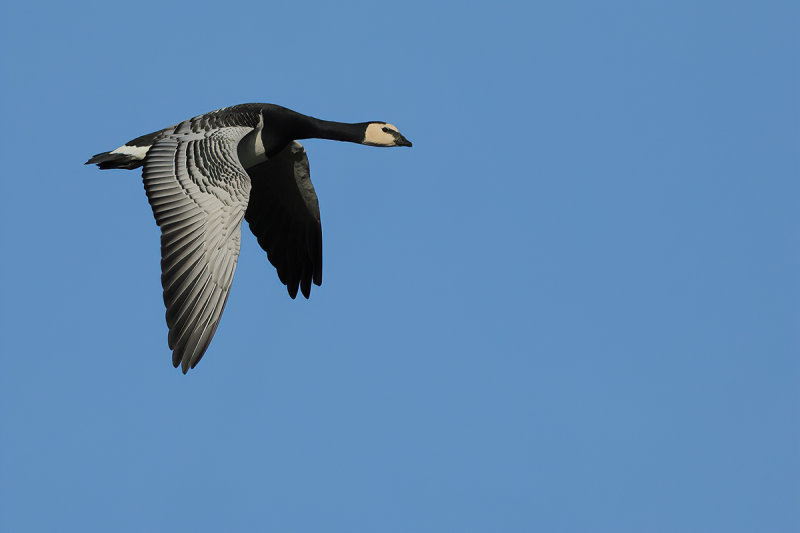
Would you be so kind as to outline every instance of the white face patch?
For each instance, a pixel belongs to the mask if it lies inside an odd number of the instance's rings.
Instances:
[[[130,146],[124,145],[110,152],[112,154],[118,154],[129,155],[141,160],[144,159],[150,147],[151,146]]]
[[[395,137],[390,133],[383,131],[384,127],[397,133],[397,129],[393,124],[372,123],[367,126],[363,143],[364,144],[379,146],[396,146],[395,141]]]

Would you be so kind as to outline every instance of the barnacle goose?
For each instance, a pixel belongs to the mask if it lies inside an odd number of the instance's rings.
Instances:
[[[101,169],[133,169],[143,166],[144,187],[157,224],[161,229],[162,284],[173,366],[181,366],[184,374],[202,358],[216,330],[228,296],[239,253],[241,221],[245,219],[293,299],[299,290],[308,299],[312,282],[319,286],[322,281],[322,235],[318,200],[310,178],[308,161],[304,148],[296,139],[321,138],[385,147],[413,145],[392,125],[384,122],[344,123],[320,120],[274,104],[243,104],[213,111],[137,138],[114,150],[93,156],[85,164],[95,164]]]

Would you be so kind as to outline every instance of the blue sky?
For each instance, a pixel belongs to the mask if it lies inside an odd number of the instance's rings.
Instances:
[[[162,2],[4,3],[0,9],[0,150],[5,165],[0,180],[0,280],[0,530],[10,532],[72,531],[491,532],[787,532],[800,530],[800,91],[800,5],[795,2],[652,2],[334,3],[200,2],[185,7]],[[160,287],[158,233],[137,171],[101,171],[81,165],[87,157],[159,128],[219,107],[250,101],[276,103],[332,121],[391,121],[415,143],[412,149],[386,150],[320,140],[305,141],[321,206],[324,232],[324,283],[308,301],[292,301],[246,227],[238,270],[222,323],[202,363],[186,377],[171,367]]]

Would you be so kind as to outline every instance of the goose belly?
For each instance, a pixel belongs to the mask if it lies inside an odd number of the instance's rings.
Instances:
[[[238,157],[243,167],[247,169],[267,160],[266,151],[260,133],[260,129],[255,129],[240,140],[238,148]]]

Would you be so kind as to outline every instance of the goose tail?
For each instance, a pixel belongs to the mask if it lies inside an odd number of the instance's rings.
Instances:
[[[95,164],[101,169],[134,169],[142,166],[148,147],[131,147],[126,145],[109,152],[104,152],[93,156],[84,164]]]

